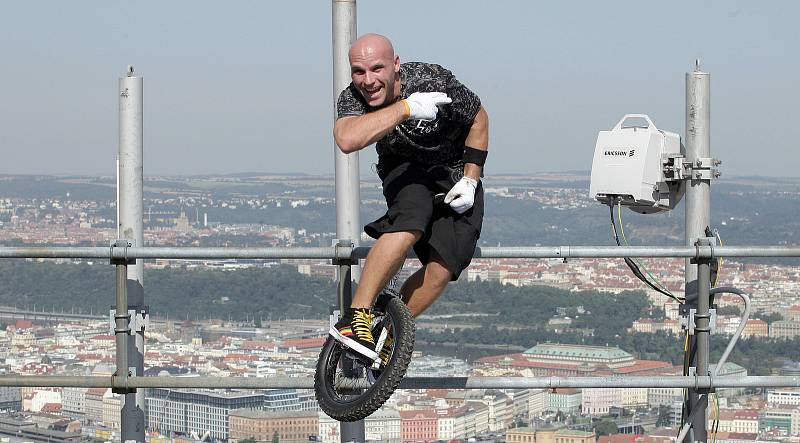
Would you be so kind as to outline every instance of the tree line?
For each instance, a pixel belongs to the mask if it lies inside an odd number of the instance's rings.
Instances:
[[[612,294],[590,291],[573,292],[546,286],[517,287],[493,282],[476,281],[451,284],[426,315],[489,314],[484,316],[456,317],[460,323],[469,322],[469,328],[450,327],[444,332],[424,332],[424,341],[436,343],[511,345],[529,347],[545,342],[616,346],[634,354],[637,358],[666,360],[680,365],[684,355],[682,338],[662,332],[650,334],[628,332],[633,320],[653,314],[644,292],[634,291]],[[272,318],[326,318],[331,306],[337,303],[335,283],[327,279],[299,274],[291,265],[230,271],[211,269],[148,269],[145,274],[146,302],[152,315],[177,319],[214,318],[256,322]],[[27,309],[103,313],[115,304],[114,284],[115,269],[104,263],[95,265],[14,260],[0,260],[0,305]],[[786,340],[747,338],[739,341],[729,360],[747,368],[750,374],[767,375],[800,354],[800,339]],[[711,362],[718,360],[728,341],[728,337],[711,335]],[[556,327],[548,324],[550,319],[569,317],[572,325]],[[437,321],[454,323],[452,317]]]
[[[294,267],[277,266],[269,268],[228,271],[213,269],[147,269],[145,273],[145,303],[150,306],[151,315],[179,319],[212,318],[242,320],[269,316],[288,318],[317,317],[322,318],[328,314],[329,306],[336,303],[336,290],[333,282],[326,279],[301,275]],[[49,262],[34,263],[17,260],[2,260],[0,264],[0,304],[20,308],[87,313],[107,312],[115,302],[115,269],[107,264],[61,264]]]

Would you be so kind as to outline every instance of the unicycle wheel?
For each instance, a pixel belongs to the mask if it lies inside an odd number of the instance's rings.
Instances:
[[[327,415],[336,420],[348,422],[361,420],[379,409],[391,396],[397,388],[405,374],[412,356],[415,333],[415,325],[410,312],[404,303],[398,297],[390,297],[382,307],[380,303],[376,308],[374,330],[389,328],[393,337],[390,356],[386,365],[375,369],[371,364],[358,358],[332,337],[328,337],[322,348],[317,365],[314,384],[316,397],[321,408]]]

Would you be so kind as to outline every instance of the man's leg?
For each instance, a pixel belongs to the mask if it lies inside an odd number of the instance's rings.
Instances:
[[[331,327],[330,334],[346,346],[370,360],[378,358],[375,341],[371,331],[373,318],[371,307],[376,297],[386,284],[398,271],[402,265],[409,249],[423,234],[419,231],[400,232],[386,233],[380,236],[368,254],[358,287],[350,308],[346,309],[339,321]]]
[[[406,258],[409,249],[418,241],[422,234],[419,230],[386,233],[380,236],[371,249],[365,261],[360,280],[351,305],[354,308],[371,308],[376,297],[389,281],[401,268]]]
[[[453,274],[445,265],[440,256],[434,252],[429,262],[406,280],[401,289],[403,301],[407,304],[413,316],[416,317],[426,310],[442,293],[451,279]]]

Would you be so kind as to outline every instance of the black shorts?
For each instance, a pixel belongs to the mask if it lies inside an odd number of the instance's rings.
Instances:
[[[365,226],[364,230],[369,236],[378,239],[383,233],[414,230],[424,232],[421,238],[414,246],[414,250],[423,265],[429,262],[434,251],[441,257],[447,267],[452,273],[452,280],[457,280],[462,271],[470,264],[481,231],[484,208],[483,189],[480,181],[476,190],[474,206],[462,214],[458,214],[449,205],[442,203],[434,205],[434,196],[438,193],[447,193],[463,174],[463,169],[444,166],[424,166],[409,162],[401,162],[390,165],[383,164],[379,165],[379,175],[383,183],[383,193],[386,199],[388,210],[386,214],[377,220]]]

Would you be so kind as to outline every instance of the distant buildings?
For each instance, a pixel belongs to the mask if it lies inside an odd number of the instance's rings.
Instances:
[[[0,387],[0,410],[5,411],[19,411],[22,407],[21,391],[19,387],[4,387]]]
[[[203,436],[207,433],[212,437],[218,439],[228,439],[229,429],[228,415],[231,411],[239,409],[262,409],[264,404],[263,394],[239,391],[224,391],[169,389],[154,388],[146,390],[147,412],[147,421],[149,428],[162,433],[176,432],[185,435]]]
[[[630,409],[665,406],[673,423],[679,424],[683,390],[674,388],[608,389],[574,389],[493,391],[431,390],[399,394],[388,405],[365,421],[367,439],[387,442],[464,439],[480,434],[505,433],[508,442],[593,443],[593,433],[553,428],[511,427],[516,423],[528,423],[541,416],[602,415],[622,406]],[[321,441],[340,442],[339,423],[319,413],[311,391],[275,390],[258,392],[152,389],[147,394],[149,429],[156,434],[270,441],[276,433],[281,442],[306,441],[313,436]],[[209,325],[203,340],[196,334],[202,327],[187,322],[180,336],[173,322],[163,330],[149,330],[146,360],[155,373],[237,376],[311,375],[323,332],[296,339],[254,336],[274,332]],[[638,359],[616,347],[547,344],[537,345],[521,353],[482,358],[473,367],[452,358],[415,358],[410,375],[550,376],[580,376],[677,375],[679,370],[666,362]],[[300,208],[326,201],[289,197],[230,198],[224,201],[203,196],[192,202],[191,218],[183,212],[180,197],[152,203],[161,210],[147,212],[146,242],[153,245],[196,245],[247,238],[250,246],[329,245],[331,233],[311,233],[302,227],[270,226],[254,223],[202,223],[197,206],[221,209],[280,207]],[[105,321],[58,325],[43,331],[27,319],[13,324],[0,339],[5,373],[34,374],[111,374],[114,340]],[[6,214],[0,240],[30,245],[51,244],[107,245],[115,236],[115,221],[105,218],[112,207],[109,202],[65,202],[54,199],[23,202],[0,200],[0,213]],[[477,259],[464,275],[469,280],[495,281],[513,285],[550,285],[573,291],[588,289],[610,292],[645,288],[617,261],[589,259],[565,263],[561,260]],[[118,430],[121,398],[105,388],[49,390],[0,388],[0,409],[42,411],[29,421],[13,426],[74,427],[72,418]],[[760,295],[753,300],[755,310],[782,314],[785,319],[768,324],[761,319],[750,319],[744,336],[791,338],[800,336],[800,274],[799,267],[726,263],[724,281]],[[800,436],[800,394],[794,389],[775,389],[747,404],[731,401],[720,408],[718,443],[787,440]],[[264,261],[208,260],[155,260],[147,263],[154,267],[214,268],[227,270],[282,264],[294,266],[303,274],[337,278],[336,268],[324,260],[285,260]],[[499,196],[531,199],[557,209],[585,207],[586,198],[573,190],[546,193],[536,190],[513,196],[508,188],[495,190]],[[631,329],[639,333],[680,332],[676,303],[664,303],[665,317],[637,319]],[[681,292],[683,260],[648,260],[651,271],[677,295]],[[660,443],[670,441],[678,430],[662,435],[610,437],[602,443]],[[717,332],[732,333],[738,325],[738,316],[717,316]],[[561,312],[549,322],[554,330],[568,329],[573,321]],[[738,297],[719,296],[718,306],[740,306]],[[744,369],[728,363],[722,375],[745,375]],[[403,277],[418,269],[418,263],[410,260],[403,270]],[[782,374],[800,375],[799,368],[787,366]],[[736,397],[740,391],[719,389],[716,393]]]
[[[566,414],[577,414],[581,412],[583,401],[582,390],[573,388],[557,388],[550,391],[542,390],[543,396],[542,409],[538,408],[532,409],[539,414],[546,411],[558,412]]]
[[[506,434],[506,443],[595,443],[596,439],[594,432],[572,430],[565,428],[552,427],[535,429],[528,427],[522,427],[509,429]]]
[[[743,434],[757,434],[759,430],[759,411],[750,409],[721,409],[719,417],[719,431]]]
[[[66,415],[78,419],[84,419],[86,414],[85,397],[87,389],[85,388],[65,387],[62,391],[62,412]]]
[[[533,436],[537,443],[586,443],[592,433],[540,428],[541,418],[554,421],[554,417],[600,416],[622,408],[633,410],[664,405],[672,424],[679,424],[683,390],[659,388],[623,389],[594,388],[543,390],[415,390],[398,392],[384,408],[366,421],[368,440],[384,442],[454,440],[507,433],[506,441],[525,441]],[[318,411],[312,392],[283,389],[257,391],[153,389],[146,392],[148,428],[154,438],[174,436],[228,438],[231,442],[249,438],[270,442],[276,431],[281,442],[301,442],[312,438],[339,443],[339,424]],[[222,322],[204,326],[191,322],[168,322],[151,331],[155,341],[148,346],[147,360],[155,363],[152,374],[255,375],[308,371],[310,375],[322,340],[314,330],[324,327],[324,321],[317,324],[295,321],[287,323],[299,338],[269,339],[235,328],[224,328]],[[459,376],[493,374],[587,374],[591,375],[676,374],[678,369],[665,362],[641,360],[616,347],[542,343],[520,353],[479,359],[472,368],[464,363],[443,357],[416,356],[413,374]],[[34,349],[22,349],[4,362],[9,370],[62,371],[68,361],[73,374],[110,374],[114,341],[89,323],[84,325],[60,326],[44,332],[36,324],[21,324],[35,336]],[[40,407],[46,413],[36,419],[41,426],[55,426],[57,416],[71,424],[77,419],[94,428],[93,435],[113,441],[112,432],[119,429],[121,398],[105,388],[66,388],[60,391],[60,400],[45,398],[57,392],[29,388],[6,391],[12,406],[17,391],[28,409]],[[761,403],[733,403],[739,392],[720,389],[716,392],[730,397],[720,408],[719,429],[730,443],[745,441],[741,435],[800,435],[800,396],[795,389],[768,390]],[[720,373],[724,375],[746,375],[744,368],[728,362]],[[212,339],[199,340],[198,333],[204,328],[215,331]],[[534,422],[539,427],[534,430],[513,427]],[[57,343],[72,342],[70,350],[60,347]],[[0,338],[10,344],[11,333]],[[650,437],[630,443],[645,443]]]
[[[794,320],[780,320],[772,322],[769,326],[769,338],[790,339],[800,337],[800,321]]]
[[[401,443],[401,418],[398,410],[383,408],[368,417],[364,419],[365,433],[367,441],[379,441],[387,443]],[[341,435],[340,422],[332,419],[323,413],[319,411],[319,430],[318,441],[324,443],[341,443]]]
[[[401,438],[403,442],[430,441],[438,439],[439,434],[438,417],[436,411],[430,410],[407,410],[405,411],[400,411],[401,425]]]
[[[753,337],[769,337],[769,325],[765,321],[758,319],[749,319],[742,333],[742,338]]]
[[[572,345],[547,343],[537,345],[522,353],[481,358],[475,362],[475,370],[477,374],[487,376],[513,375],[524,376],[581,376],[618,374],[633,375],[675,373],[672,365],[667,362],[634,359],[632,355],[615,347]]]
[[[252,438],[258,441],[271,441],[276,434],[281,443],[304,443],[317,436],[319,429],[319,416],[317,410],[292,412],[276,411],[266,411],[243,409],[231,411],[229,415],[229,439],[231,443],[235,443],[242,439]]]
[[[780,389],[775,389],[768,392],[767,397],[767,402],[771,404],[787,406],[800,406],[800,388],[782,388]]]
[[[509,429],[506,434],[506,443],[535,443],[536,441],[535,435],[536,431],[535,429],[528,427],[518,427],[520,428]]]

